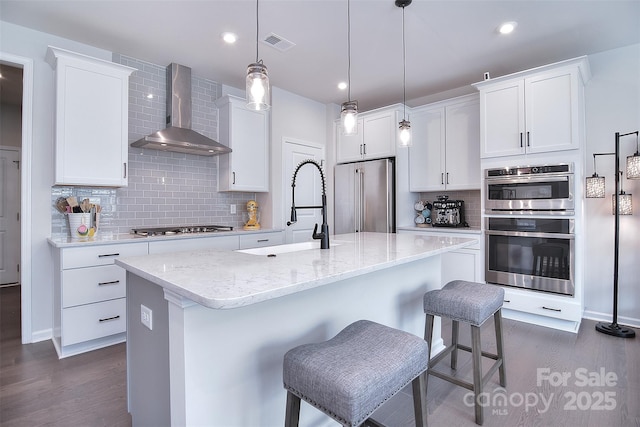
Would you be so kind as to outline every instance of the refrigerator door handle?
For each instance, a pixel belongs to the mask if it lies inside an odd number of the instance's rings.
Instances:
[[[360,212],[359,223],[360,221],[358,232],[363,231],[365,226],[366,211],[365,194],[364,184],[365,185],[364,169],[360,169],[358,174],[359,188],[359,198]]]

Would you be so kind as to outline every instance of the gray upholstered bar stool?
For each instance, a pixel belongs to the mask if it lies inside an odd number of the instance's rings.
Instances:
[[[424,310],[426,315],[425,334],[425,341],[430,344],[433,330],[434,316],[450,318],[452,322],[452,345],[431,360],[429,364],[428,375],[433,375],[445,380],[473,391],[475,395],[475,417],[477,425],[483,425],[483,408],[478,398],[482,394],[484,386],[497,370],[499,371],[500,386],[506,387],[506,378],[503,347],[501,310],[504,298],[504,290],[498,286],[457,280],[448,283],[442,289],[427,292],[424,297]],[[434,369],[435,365],[451,353],[451,369],[455,370],[457,366],[457,349],[471,352],[473,369],[473,384]],[[481,351],[480,327],[492,314],[494,318],[497,347],[497,354]],[[472,344],[471,348],[458,343],[458,332],[459,322],[471,324],[471,336]],[[490,358],[496,361],[483,378],[482,371],[482,356]]]
[[[416,426],[426,427],[427,406],[424,396],[426,392],[426,373],[428,362],[428,345],[426,341],[412,334],[365,320],[360,320],[346,327],[334,337],[324,342],[301,345],[285,353],[283,378],[287,396],[285,427],[298,426],[301,398],[343,425],[352,427],[364,425],[379,426],[378,422],[368,419],[374,411],[408,384],[412,383]]]

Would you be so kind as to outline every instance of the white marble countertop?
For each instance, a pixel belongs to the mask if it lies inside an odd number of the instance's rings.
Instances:
[[[227,309],[245,306],[406,263],[422,259],[477,243],[477,239],[458,237],[439,237],[419,234],[353,233],[331,236],[331,248],[327,250],[313,249],[287,253],[279,253],[274,257],[224,250],[203,250],[118,258],[115,263],[136,275],[204,306],[216,309]]]
[[[185,239],[190,239],[205,238],[227,236],[257,234],[284,231],[281,229],[275,229],[245,230],[239,228],[232,231],[201,233],[191,233],[170,235],[166,236],[162,235],[148,237],[131,234],[117,234],[106,232],[99,232],[95,237],[82,240],[75,239],[71,239],[67,234],[63,235],[52,236],[47,239],[50,245],[59,248],[93,245],[105,245],[119,243],[148,242],[155,241]]]

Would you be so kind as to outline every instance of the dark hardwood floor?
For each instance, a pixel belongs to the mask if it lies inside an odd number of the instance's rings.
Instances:
[[[594,331],[595,321],[584,320],[578,335],[504,319],[504,334],[507,372],[507,391],[499,389],[496,373],[486,388],[490,402],[485,410],[484,426],[640,427],[640,338],[622,339],[607,336]],[[19,287],[0,289],[0,423],[2,427],[27,426],[131,426],[126,404],[126,348],[123,344],[59,360],[50,341],[26,345],[20,343]],[[428,420],[431,427],[448,426],[475,426],[473,407],[465,403],[466,390],[430,376],[428,390]],[[401,392],[379,409],[374,418],[391,427],[408,427],[413,425],[413,411],[410,389]],[[482,327],[483,348],[495,351],[492,319]],[[470,379],[470,356],[460,351],[457,374]],[[460,325],[461,342],[470,342],[469,327]],[[446,341],[450,334],[450,323],[444,320],[443,333]]]
[[[131,426],[131,418],[127,411],[126,394],[126,362],[125,343],[107,348],[59,360],[51,340],[22,346],[20,334],[20,286],[0,288],[0,425],[4,427],[23,426]]]

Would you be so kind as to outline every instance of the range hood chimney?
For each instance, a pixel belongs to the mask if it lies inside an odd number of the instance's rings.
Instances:
[[[191,68],[173,63],[167,67],[167,92],[166,99],[167,111],[166,128],[133,142],[130,146],[166,151],[207,156],[212,156],[230,153],[230,148],[192,130],[192,104],[191,81]]]

